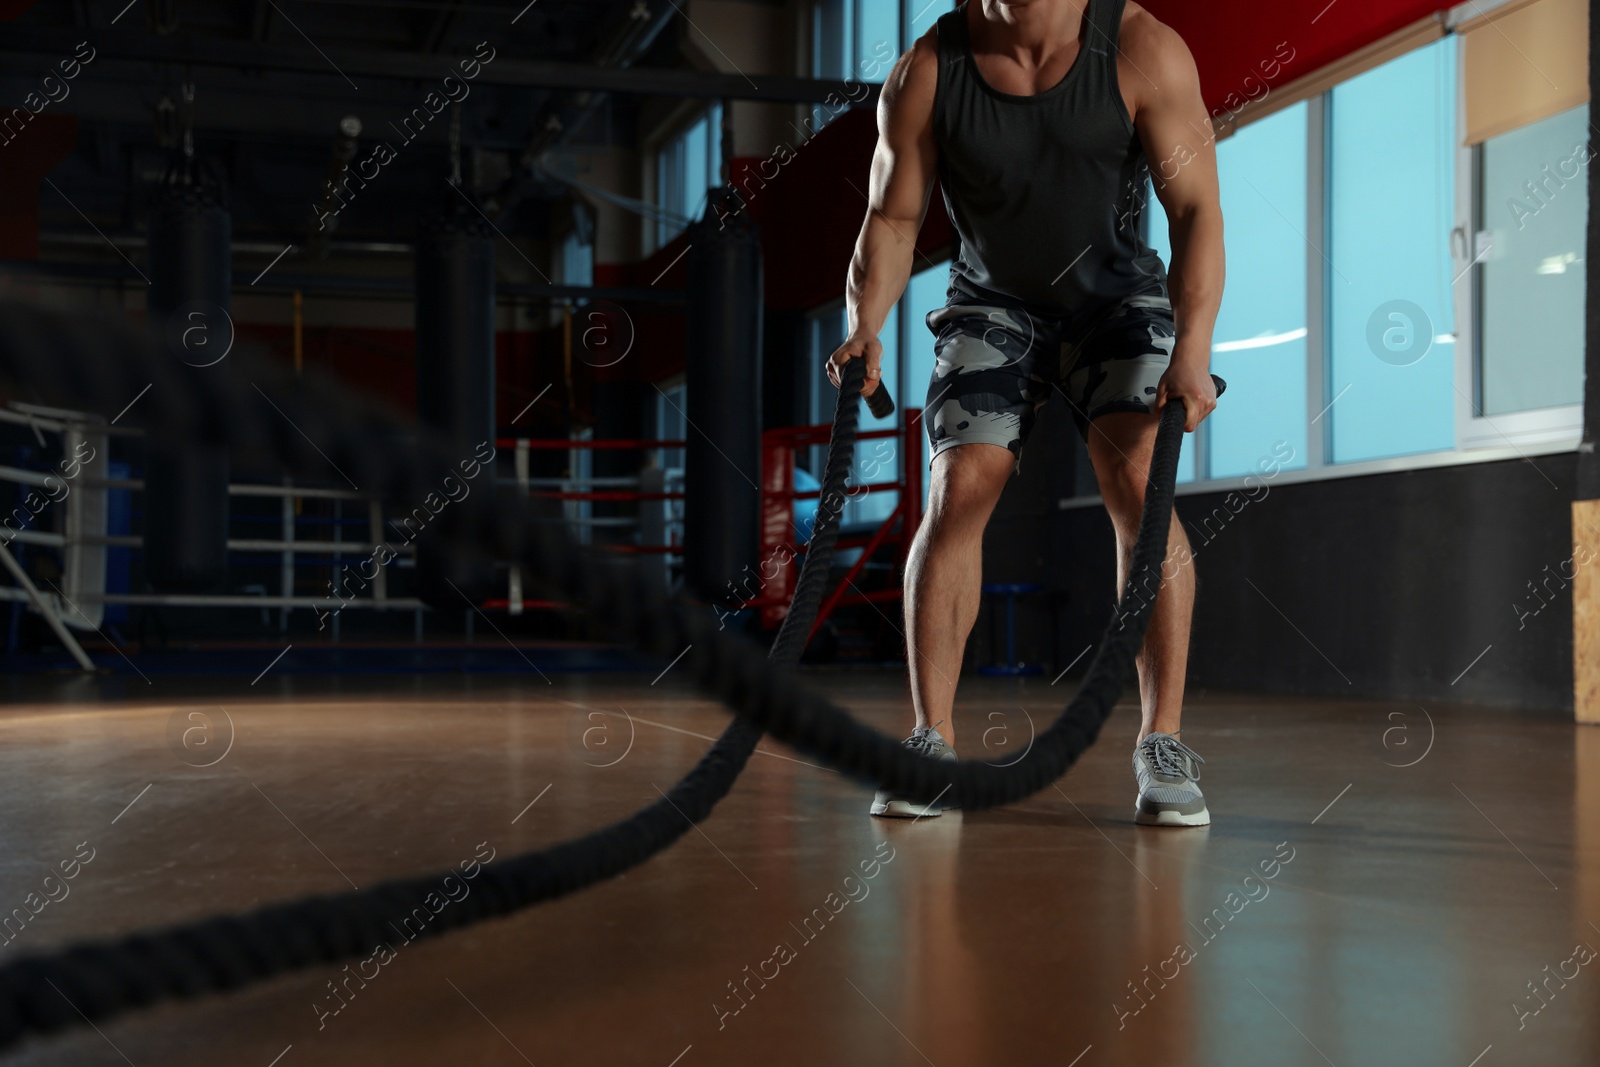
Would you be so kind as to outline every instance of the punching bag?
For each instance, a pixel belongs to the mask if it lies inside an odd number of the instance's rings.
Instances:
[[[450,467],[426,472],[433,492],[399,520],[407,538],[416,540],[419,595],[436,609],[467,609],[463,595],[474,603],[506,592],[495,590],[493,563],[480,553],[444,549],[439,536],[429,536],[426,527],[435,526],[434,535],[449,524],[451,506],[469,493],[493,491],[495,422],[495,316],[494,231],[487,221],[456,193],[420,218],[415,266],[417,407],[419,422],[445,434],[454,458]]]
[[[713,189],[704,217],[688,231],[686,412],[688,420],[685,466],[684,566],[687,585],[701,599],[715,603],[736,603],[758,578],[761,417],[761,370],[763,323],[763,269],[758,229],[729,189]]]
[[[198,376],[228,374],[227,355],[234,341],[231,317],[231,220],[220,179],[186,161],[170,169],[155,193],[148,215],[149,284],[147,306],[150,325],[164,336],[167,349],[182,374]],[[227,574],[228,496],[229,462],[218,432],[180,441],[165,434],[161,426],[149,426],[146,439],[143,564],[146,582],[156,592],[215,592],[224,588]]]

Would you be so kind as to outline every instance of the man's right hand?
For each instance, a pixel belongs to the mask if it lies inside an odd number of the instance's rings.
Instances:
[[[867,371],[862,390],[862,396],[870,396],[880,384],[880,370],[882,346],[876,337],[867,335],[852,335],[843,342],[830,357],[826,365],[826,371],[829,379],[836,388],[840,386],[842,369],[847,360],[854,358],[865,358]]]

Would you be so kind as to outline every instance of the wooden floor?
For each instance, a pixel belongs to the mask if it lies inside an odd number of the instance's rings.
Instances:
[[[1159,830],[1132,825],[1132,710],[1118,711],[1099,745],[1056,787],[1010,809],[902,823],[868,818],[868,791],[769,743],[703,830],[625,878],[506,920],[398,948],[365,984],[327,966],[234,995],[169,1006],[24,1047],[6,1062],[37,1065],[731,1065],[1417,1065],[1496,1067],[1593,1064],[1600,1055],[1600,904],[1600,730],[1510,712],[1212,696],[1195,698],[1184,738],[1207,758],[1203,780],[1215,821],[1207,830]],[[94,700],[68,689],[0,713],[4,847],[0,857],[0,909],[20,908],[53,869],[77,856],[76,876],[6,945],[1,959],[120,932],[512,854],[593,829],[648,802],[692,764],[727,718],[667,679],[586,676],[507,687],[503,678],[300,683],[250,699]],[[1056,709],[1066,684],[964,681],[958,733],[963,754],[1005,760]],[[897,679],[888,674],[820,676],[823,683],[868,721],[902,735],[907,714]]]

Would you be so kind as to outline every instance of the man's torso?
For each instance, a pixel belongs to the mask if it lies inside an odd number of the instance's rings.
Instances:
[[[1067,49],[1037,74],[1042,92],[1016,71],[973,53],[968,19],[977,15],[964,6],[939,18],[936,28],[939,68],[934,110],[934,133],[943,195],[961,243],[952,268],[952,285],[997,304],[1010,304],[1061,317],[1069,334],[1084,327],[1128,297],[1166,294],[1165,270],[1142,236],[1142,211],[1149,171],[1118,77],[1118,42],[1126,0],[1089,0],[1076,54]],[[984,77],[986,64],[999,86]]]

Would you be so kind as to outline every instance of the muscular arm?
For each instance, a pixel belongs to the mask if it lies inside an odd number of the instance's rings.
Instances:
[[[1202,99],[1197,69],[1189,50],[1177,34],[1143,11],[1130,16],[1122,34],[1127,61],[1141,72],[1130,81],[1134,123],[1151,168],[1155,190],[1169,218],[1172,253],[1168,279],[1177,333],[1170,367],[1160,386],[1158,404],[1176,395],[1187,400],[1187,430],[1192,431],[1216,406],[1215,388],[1209,376],[1212,336],[1222,295],[1225,274],[1223,232],[1214,146],[1209,117]]]
[[[938,68],[932,30],[900,59],[884,85],[878,109],[879,138],[871,165],[868,212],[857,241],[848,274],[846,293],[848,335],[827,364],[829,377],[837,386],[840,367],[850,358],[866,358],[868,372],[863,392],[870,395],[878,387],[882,349],[878,336],[890,311],[901,297],[912,273],[915,239],[925,215],[936,167],[931,115]]]

